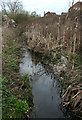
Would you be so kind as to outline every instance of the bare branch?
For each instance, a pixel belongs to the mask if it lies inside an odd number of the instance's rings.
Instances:
[[[22,2],[21,2],[18,0],[14,0],[14,2],[10,1],[5,2],[2,0],[1,5],[2,9],[5,13],[6,15],[9,11],[9,13],[14,13],[15,14],[20,13],[21,9],[23,9]]]

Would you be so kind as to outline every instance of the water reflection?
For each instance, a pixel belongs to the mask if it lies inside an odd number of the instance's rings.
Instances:
[[[31,53],[27,50],[25,48],[23,55],[23,57],[21,57],[20,70],[21,75],[25,75],[23,74],[27,73],[32,76],[31,83],[33,98],[34,108],[32,112],[31,113],[31,117],[34,118],[64,118],[63,112],[60,109],[59,105],[61,101],[60,97],[59,96],[57,84],[58,84],[56,79],[54,79],[54,77],[52,73],[50,73],[48,68],[45,69],[38,59],[35,55],[31,55]]]

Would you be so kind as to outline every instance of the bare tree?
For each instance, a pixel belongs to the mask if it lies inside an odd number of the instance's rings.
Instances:
[[[74,0],[72,0],[72,7],[74,4]]]
[[[68,0],[68,6],[70,7],[74,5],[75,0]]]
[[[0,4],[1,7],[3,12],[6,14],[7,14],[6,7],[6,3],[3,1],[1,1]]]
[[[23,9],[22,2],[21,2],[18,0],[10,1],[12,0],[4,2],[3,0],[1,2],[1,4],[2,10],[6,13],[4,14],[8,14],[9,13],[7,12],[16,14],[20,13],[21,9]]]

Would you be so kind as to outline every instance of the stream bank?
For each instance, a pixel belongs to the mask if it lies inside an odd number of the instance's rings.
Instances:
[[[54,65],[51,67],[50,59],[49,59],[41,54],[35,53],[33,51],[29,51],[28,49],[24,47],[23,50],[23,52],[21,56],[20,71],[21,75],[23,75],[29,73],[30,77],[31,84],[33,97],[33,102],[34,106],[30,115],[31,115],[32,118],[63,118],[72,118],[76,119],[79,118],[79,117],[71,113],[73,112],[69,112],[70,107],[67,111],[65,106],[62,108],[60,93],[62,97],[62,95],[65,91],[66,87],[65,85],[62,89],[61,82],[61,80],[59,84],[58,80],[59,81],[56,76],[57,76],[53,70],[54,69],[52,69]],[[62,59],[60,60],[63,60],[63,56]],[[69,84],[68,87],[69,89]],[[63,93],[62,91],[63,89]],[[55,105],[56,103],[56,107]]]
[[[50,52],[46,54],[41,53],[37,52],[33,52],[33,50],[30,50],[32,53],[37,55],[38,56],[39,56],[41,62],[44,66],[48,66],[48,67],[54,75],[56,79],[57,78],[61,85],[60,86],[61,90],[60,91],[60,95],[62,98],[61,109],[65,109],[66,112],[65,113],[69,112],[67,113],[70,114],[74,119],[78,119],[81,118],[81,98],[82,94],[81,89],[81,71],[79,67],[80,67],[78,62],[77,60],[75,64],[77,65],[73,70],[72,67],[72,63],[68,60],[68,56],[65,54],[64,53],[62,54],[58,49],[58,52],[56,48],[56,52],[57,56],[55,60],[54,58],[53,60],[52,55]],[[77,97],[77,101],[78,99],[80,100],[78,104],[78,100],[77,102],[75,98]],[[74,108],[74,106],[75,104],[77,106],[75,106],[76,108]],[[73,59],[75,59],[79,58],[77,57],[75,58]],[[74,100],[73,97],[73,96],[75,96]],[[77,108],[77,110],[75,109]]]
[[[60,85],[57,79],[54,75],[52,71],[49,67],[50,66],[44,65],[41,63],[41,59],[32,52],[28,50],[25,47],[21,49],[23,50],[21,57],[20,66],[20,74],[23,75],[28,73],[30,76],[30,83],[32,88],[33,102],[34,106],[31,113],[30,114],[31,118],[65,118],[68,116],[65,116],[63,112],[60,108],[59,104],[61,103],[60,93],[60,89],[59,87]]]
[[[2,62],[2,93],[2,119],[24,119],[22,118],[26,119],[29,118],[29,112],[30,112],[33,105],[32,100],[33,100],[32,95],[32,90],[30,86],[29,76],[27,75],[21,76],[19,72],[20,55],[21,37],[19,35],[19,30],[16,26],[15,28],[12,26],[7,26],[4,22],[9,22],[7,21],[3,21],[3,26],[2,34],[3,34],[2,57],[3,61]]]
[[[25,38],[26,44],[31,51],[33,51],[38,54],[38,53],[42,55],[42,62],[45,64],[49,65],[52,69],[52,70],[59,80],[61,84],[62,88],[62,95],[61,93],[62,99],[62,104],[61,106],[65,107],[70,110],[72,114],[80,118],[82,117],[81,112],[82,114],[82,107],[81,103],[82,99],[82,91],[81,89],[82,85],[81,80],[82,82],[82,70],[81,72],[82,64],[82,59],[80,51],[81,45],[80,47],[81,39],[80,40],[82,29],[80,16],[82,16],[82,10],[81,12],[77,11],[78,12],[70,12],[65,16],[61,15],[59,16],[57,15],[53,16],[49,16],[41,18],[40,18],[37,20],[26,26],[25,30],[23,33],[23,34]],[[46,58],[48,59],[46,62]]]

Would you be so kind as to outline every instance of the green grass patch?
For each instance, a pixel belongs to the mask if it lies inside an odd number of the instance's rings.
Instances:
[[[32,94],[32,90],[30,86],[30,79],[28,74],[26,74],[23,76],[22,77],[19,73],[19,54],[20,54],[19,52],[18,39],[14,38],[13,39],[7,42],[5,46],[7,46],[3,49],[2,54],[3,62],[2,81],[2,91],[3,89],[2,93],[3,93],[2,99],[3,97],[2,102],[2,117],[3,119],[16,118],[29,118],[29,113],[31,109],[29,109],[33,106],[32,99],[33,101]]]
[[[82,61],[80,57],[81,56],[76,55],[75,56],[71,56],[71,64],[72,62],[72,65],[74,60],[74,65],[75,67],[79,67],[82,63]]]
[[[22,75],[23,81],[21,86],[27,85],[26,86],[25,90],[26,89],[25,91],[24,88],[22,92],[26,93],[25,96],[21,97],[22,96],[19,91],[16,96],[16,90],[14,89],[15,85],[13,88],[8,89],[7,86],[9,84],[13,83],[12,79],[11,81],[9,80],[5,77],[3,77],[2,82],[3,97],[2,102],[3,117],[4,119],[7,118],[20,118],[25,117],[29,118],[26,116],[29,116],[30,106],[28,103],[30,102],[28,102],[29,100],[29,96],[33,94],[32,93],[29,83],[29,79],[28,75],[24,75],[23,77]]]
[[[52,51],[52,55],[54,52],[56,55],[56,56],[53,60],[54,65],[55,64],[58,64],[61,60],[62,52],[61,54],[61,49],[55,49]]]

